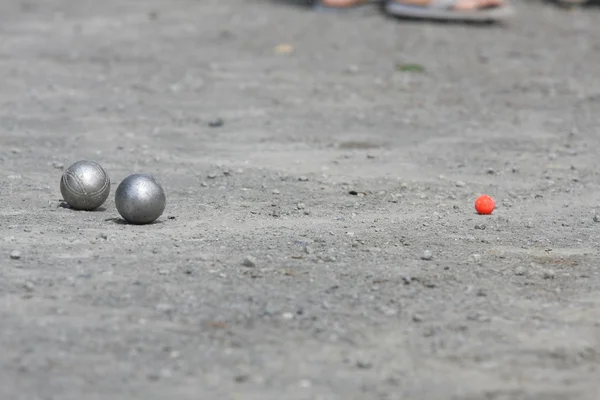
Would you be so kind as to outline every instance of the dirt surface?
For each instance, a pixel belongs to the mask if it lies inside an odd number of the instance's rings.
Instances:
[[[600,399],[600,256],[600,174],[598,161],[600,100],[600,9],[566,10],[538,2],[516,3],[517,16],[505,26],[473,26],[410,22],[383,17],[377,10],[346,14],[315,14],[297,7],[260,0],[143,1],[40,0],[3,2],[0,6],[0,297],[0,398],[8,400],[185,399],[495,399]],[[168,206],[157,224],[131,227],[120,220],[112,199],[117,185],[127,174],[154,173],[167,188]],[[80,159],[94,159],[106,168],[113,181],[110,199],[97,212],[78,212],[62,207],[59,181],[63,168]],[[472,203],[481,192],[493,195],[499,206],[492,216],[475,215]]]

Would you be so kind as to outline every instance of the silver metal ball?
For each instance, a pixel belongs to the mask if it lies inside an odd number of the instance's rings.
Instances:
[[[63,198],[73,209],[82,210],[94,210],[104,203],[108,197],[110,192],[110,178],[104,169],[97,163],[93,161],[83,160],[73,164],[65,170],[61,178],[60,184],[60,188]]]
[[[166,206],[166,197],[164,189],[161,184],[155,177],[145,174],[133,174],[124,179],[118,187],[115,193],[115,205],[120,215],[127,221],[134,224],[145,224],[153,222],[161,216]]]

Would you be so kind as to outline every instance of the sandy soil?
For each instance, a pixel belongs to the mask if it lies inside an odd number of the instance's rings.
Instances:
[[[600,9],[566,10],[538,2],[517,2],[517,15],[509,25],[484,27],[400,21],[382,16],[376,9],[343,15],[321,14],[265,0],[3,1],[0,6],[0,286],[0,398],[9,400],[186,399],[494,399],[600,399],[600,283],[598,242],[600,238],[599,122],[600,106]],[[138,172],[155,174],[168,190],[168,207],[157,224],[129,226],[118,218],[112,195],[123,177]],[[61,206],[59,181],[63,168],[80,159],[95,159],[111,173],[113,191],[103,208],[95,212],[77,212]],[[499,206],[492,216],[475,215],[472,202],[482,192],[494,196]]]

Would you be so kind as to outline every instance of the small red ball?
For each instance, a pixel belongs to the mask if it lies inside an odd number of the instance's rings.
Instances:
[[[492,197],[491,197],[487,195],[482,195],[476,199],[475,204],[475,208],[477,212],[477,213],[487,215],[492,214],[495,208],[495,202]]]

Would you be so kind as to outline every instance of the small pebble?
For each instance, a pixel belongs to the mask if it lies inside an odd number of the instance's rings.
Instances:
[[[272,192],[272,194],[280,194],[280,191],[278,189],[274,189]]]
[[[307,246],[304,247],[304,252],[307,254],[313,254],[314,252],[314,251],[311,247],[307,245]]]
[[[223,119],[219,118],[217,118],[210,121],[209,121],[208,125],[211,127],[220,127],[224,125],[224,123]]]
[[[457,186],[455,187],[465,187],[466,185],[466,183],[462,181],[457,181],[455,185]]]
[[[250,379],[250,375],[245,374],[241,374],[234,377],[234,381],[237,383],[242,383],[246,382]]]
[[[593,220],[595,222],[600,222],[600,216],[598,215],[594,215]]]
[[[21,254],[20,252],[15,250],[16,251],[11,252],[10,257],[11,259],[16,260],[20,259],[21,258]]]
[[[523,266],[519,266],[514,269],[514,274],[518,276],[523,276],[525,275],[527,271],[526,268],[522,267]]]
[[[156,306],[155,309],[157,312],[166,313],[172,312],[175,308],[175,307],[169,304],[161,303]]]
[[[298,210],[302,210],[305,209],[305,204],[303,203],[298,203],[296,206]]]
[[[305,176],[301,176],[297,179],[300,181],[308,181],[309,179],[309,178]]]
[[[422,260],[424,260],[428,261],[433,259],[433,255],[431,251],[427,250],[426,249],[421,257]]]
[[[489,322],[491,321],[491,317],[487,315],[483,314],[479,312],[475,312],[466,316],[467,320],[479,322]]]
[[[390,307],[386,306],[382,306],[380,309],[383,314],[387,316],[394,316],[398,314],[398,313],[397,309]]]
[[[215,179],[217,176],[217,174],[215,173],[209,173],[207,176],[208,179]]]
[[[482,262],[482,258],[480,254],[473,254],[470,256],[470,260],[473,262],[477,264],[481,264]]]
[[[355,65],[350,65],[346,67],[346,72],[353,74],[359,72],[359,67]]]
[[[299,382],[299,386],[302,388],[307,389],[312,387],[312,384],[310,380],[304,379]]]
[[[276,46],[275,45],[274,52],[277,54],[290,54],[294,52],[294,46],[291,44],[283,43]]]
[[[249,255],[250,256],[246,256],[242,262],[242,265],[249,268],[253,268],[256,267],[257,263],[257,261],[254,257]]]
[[[159,373],[153,372],[148,374],[147,375],[147,379],[151,381],[157,381],[161,378],[160,377]]]
[[[550,269],[545,269],[542,271],[542,275],[544,279],[554,279],[556,274],[554,270]]]
[[[359,360],[359,361],[356,362],[356,367],[360,369],[368,369],[372,368],[373,364],[369,362]]]
[[[486,225],[484,224],[476,224],[474,227],[475,229],[480,230],[484,230],[486,229]]]
[[[328,255],[323,258],[323,261],[328,262],[335,262],[336,260],[336,258],[335,257],[331,255]]]

